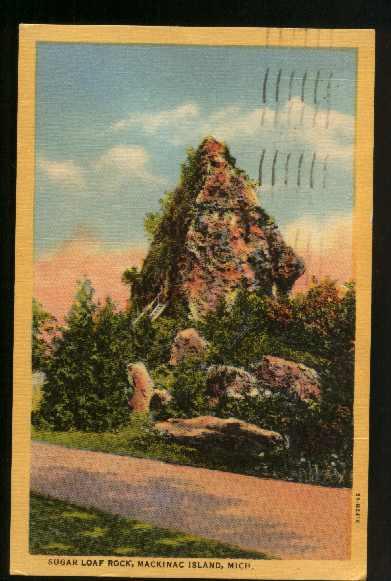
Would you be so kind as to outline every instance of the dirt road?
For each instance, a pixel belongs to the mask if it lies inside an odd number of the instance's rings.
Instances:
[[[347,489],[335,489],[260,478],[198,468],[166,464],[162,462],[74,449],[34,442],[32,446],[32,459],[31,488],[35,492],[75,503],[85,507],[93,507],[118,515],[135,518],[145,522],[202,536],[285,559],[349,559],[351,500],[351,492]]]

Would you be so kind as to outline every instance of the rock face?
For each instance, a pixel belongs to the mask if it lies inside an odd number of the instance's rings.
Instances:
[[[196,356],[201,355],[206,351],[207,343],[199,334],[195,328],[189,328],[179,331],[177,334],[172,345],[171,351],[171,355],[169,363],[174,366],[178,365],[183,359]]]
[[[201,156],[205,179],[195,201],[195,214],[187,233],[181,270],[182,286],[192,311],[196,314],[201,314],[216,307],[220,299],[244,282],[250,290],[259,290],[271,295],[274,283],[279,290],[288,291],[303,271],[303,264],[295,255],[292,249],[285,244],[276,226],[257,204],[257,198],[255,190],[243,173],[239,172],[227,158],[225,146],[212,138],[206,140],[201,147],[202,152]]]
[[[235,447],[239,445],[248,445],[249,451],[262,450],[284,445],[284,439],[279,433],[269,430],[265,430],[253,424],[250,424],[235,418],[224,419],[211,416],[202,416],[190,419],[172,418],[166,421],[156,423],[155,428],[162,432],[177,442],[190,445],[201,446],[229,445]]]
[[[243,171],[236,167],[226,145],[209,136],[201,144],[188,164],[181,185],[176,190],[154,234],[153,240],[139,277],[132,287],[132,301],[141,309],[155,297],[167,304],[178,298],[187,305],[194,316],[199,318],[216,307],[221,298],[231,297],[237,288],[244,285],[251,290],[256,290],[268,295],[274,292],[287,293],[304,271],[304,263],[284,241],[276,225],[259,205],[254,185]]]
[[[242,399],[246,395],[252,397],[259,395],[259,391],[257,385],[257,378],[243,369],[231,366],[223,365],[211,365],[207,371],[207,393],[209,397],[210,406],[216,405],[222,397],[234,399]]]
[[[297,394],[303,401],[320,398],[320,382],[317,372],[313,369],[302,364],[269,355],[264,357],[261,363],[255,371],[255,375],[263,386],[274,391],[279,390],[287,390]]]
[[[148,412],[150,408],[150,404],[154,391],[154,384],[145,366],[142,362],[128,364],[128,375],[129,381],[134,390],[132,396],[128,401],[129,407],[136,412]]]

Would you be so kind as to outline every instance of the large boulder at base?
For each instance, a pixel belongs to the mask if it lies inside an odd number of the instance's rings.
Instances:
[[[178,365],[182,360],[187,358],[201,355],[206,351],[207,343],[200,335],[196,329],[192,328],[188,328],[180,331],[177,334],[172,345],[171,351],[171,355],[169,363],[174,366]]]
[[[229,445],[233,449],[239,446],[244,445],[249,447],[248,452],[269,449],[278,446],[284,446],[284,439],[282,435],[276,432],[263,429],[253,424],[250,424],[235,418],[231,418],[225,419],[212,416],[201,416],[189,419],[173,418],[155,424],[155,428],[177,442],[184,444],[196,446],[224,446]]]
[[[298,395],[304,401],[320,398],[320,382],[318,374],[315,370],[302,364],[274,356],[269,355],[264,357],[255,371],[255,374],[262,386],[273,391],[280,390],[287,390]]]
[[[129,407],[136,412],[148,412],[150,408],[150,402],[154,392],[154,384],[143,362],[128,364],[128,375],[129,381],[133,389],[132,397],[128,401]]]
[[[210,406],[216,405],[222,397],[233,399],[242,399],[246,395],[252,397],[259,395],[259,391],[257,385],[257,379],[255,376],[241,368],[225,365],[211,365],[207,371],[207,393],[209,397]]]

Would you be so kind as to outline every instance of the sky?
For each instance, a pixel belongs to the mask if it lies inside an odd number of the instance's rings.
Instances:
[[[121,265],[133,262],[139,264],[148,246],[142,223],[146,212],[156,210],[163,193],[174,188],[188,147],[196,147],[207,134],[226,142],[238,164],[254,179],[263,178],[258,193],[260,204],[276,219],[288,241],[305,254],[311,246],[311,256],[326,256],[322,269],[333,268],[332,247],[341,245],[341,236],[345,237],[346,258],[339,258],[339,276],[346,276],[351,268],[351,216],[353,201],[353,159],[356,58],[355,50],[291,48],[76,44],[39,43],[37,56],[36,127],[35,253],[38,291],[47,300],[41,288],[55,287],[61,273],[74,283],[75,278],[87,274],[93,261],[100,272],[98,286]],[[120,283],[116,274],[114,295]]]

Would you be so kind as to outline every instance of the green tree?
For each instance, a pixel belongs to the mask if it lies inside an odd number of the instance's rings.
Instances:
[[[94,365],[94,392],[90,402],[89,416],[95,418],[94,422],[96,430],[114,429],[126,422],[129,416],[129,410],[126,399],[126,395],[128,388],[127,365],[133,358],[132,338],[130,332],[130,320],[126,313],[117,312],[111,299],[107,298],[103,306],[97,310],[95,329],[95,339],[96,359]]]
[[[88,422],[88,411],[90,395],[94,390],[94,374],[93,361],[97,355],[94,338],[94,317],[97,307],[93,300],[93,289],[89,280],[85,280],[80,283],[75,296],[75,300],[66,319],[66,326],[62,328],[61,335],[55,339],[53,353],[47,367],[46,378],[43,388],[43,397],[40,409],[42,417],[57,430],[66,430],[72,427],[79,429],[86,429]]]
[[[44,309],[41,303],[40,303],[33,297],[32,310],[32,367],[33,371],[40,371],[45,372],[48,358],[50,356],[51,348],[51,343],[56,327],[56,319],[46,311]]]
[[[140,274],[137,268],[135,267],[131,267],[133,268],[127,269],[123,272],[122,277],[121,279],[123,283],[127,285],[131,285],[137,282],[140,276]]]
[[[200,332],[211,343],[210,357],[213,363],[217,363],[248,367],[260,360],[264,354],[270,353],[271,345],[271,339],[268,333],[267,304],[265,297],[259,296],[253,292],[249,292],[246,288],[241,288],[237,292],[233,305],[227,305],[223,299],[215,311],[208,314],[205,320],[199,323]]]
[[[88,431],[100,431],[114,429],[125,423],[128,413],[125,391],[127,385],[126,364],[131,358],[131,338],[128,317],[116,313],[112,302],[109,298],[101,308],[94,301],[94,291],[89,280],[85,280],[80,283],[73,303],[61,333],[55,340],[52,355],[47,366],[45,382],[43,388],[43,397],[40,409],[40,416],[56,430],[67,430],[72,428]]]

